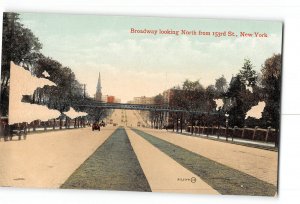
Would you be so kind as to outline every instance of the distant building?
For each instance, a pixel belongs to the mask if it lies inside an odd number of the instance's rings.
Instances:
[[[102,93],[101,80],[101,76],[99,71],[98,83],[97,84],[95,98],[96,101],[103,101],[102,98]]]
[[[102,95],[102,102],[109,103],[121,103],[121,99],[117,98],[116,96],[108,95]]]
[[[130,101],[131,103],[136,104],[154,104],[154,97],[150,97],[142,96],[140,97],[134,97],[133,101]]]
[[[107,102],[108,95],[102,95],[102,102]]]
[[[166,90],[162,93],[164,101],[165,104],[170,105],[174,104],[174,95],[177,93],[182,91],[181,89],[173,88]]]
[[[172,99],[173,92],[172,89],[167,89],[169,90],[165,90],[162,95],[163,95],[164,103],[169,104]]]
[[[115,97],[113,96],[107,96],[107,103],[115,103]]]
[[[174,100],[174,96],[183,90],[180,89],[178,88],[173,87],[175,88],[173,88],[166,90],[162,93],[165,105],[170,106],[174,106],[175,103],[176,105],[176,101]],[[172,117],[171,119],[170,114],[169,112],[165,112],[164,115],[163,122],[164,120],[164,125],[168,126],[169,125],[173,124]]]
[[[116,98],[115,96],[115,103],[121,103],[121,99],[120,98]]]

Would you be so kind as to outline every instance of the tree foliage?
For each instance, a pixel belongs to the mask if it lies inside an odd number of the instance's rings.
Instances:
[[[183,109],[190,113],[186,114],[181,112],[170,113],[168,122],[174,123],[170,126],[176,126],[177,130],[178,130],[180,124],[180,129],[184,128],[184,125],[190,124],[194,125],[199,121],[203,118],[203,115],[195,114],[194,111],[199,111],[204,113],[208,113],[214,111],[215,111],[216,105],[214,99],[216,96],[216,90],[214,85],[210,85],[206,89],[198,80],[196,81],[185,80],[182,84],[183,85],[176,88],[170,89],[170,96],[168,101],[164,100],[168,102],[168,105],[174,108]]]
[[[25,27],[20,23],[19,14],[15,13],[4,13],[3,19],[2,56],[1,91],[1,115],[8,115],[9,84],[10,74],[10,62],[12,61],[16,64],[31,72],[31,74],[39,78],[43,77],[48,79],[55,83],[58,86],[44,86],[46,87],[36,89],[33,95],[23,97],[22,101],[36,104],[45,105],[52,109],[58,109],[61,113],[69,110],[71,106],[77,103],[86,104],[90,103],[92,99],[84,95],[83,85],[77,80],[75,75],[71,68],[63,66],[61,63],[49,57],[44,56],[41,52],[42,45],[37,37],[33,34],[31,30]],[[95,110],[87,107],[73,107],[79,111],[84,111],[89,113],[91,119],[98,120],[108,114],[107,111],[100,109]],[[48,77],[43,74],[46,71],[49,75]]]
[[[239,72],[240,79],[246,87],[247,86],[252,86],[256,85],[257,75],[256,71],[253,68],[253,66],[250,60],[248,59],[244,59],[244,64],[243,66]]]
[[[242,81],[240,75],[235,76],[237,77],[233,77],[230,83],[229,88],[227,94],[228,99],[229,97],[230,106],[228,111],[229,117],[229,126],[237,126],[241,127],[244,125],[245,113],[246,113],[244,109],[244,101],[242,96],[246,89],[245,86]]]
[[[2,115],[8,115],[8,102],[10,71],[10,61],[11,61],[24,67],[25,69],[30,70],[35,64],[41,55],[40,51],[42,46],[38,39],[32,32],[30,29],[24,27],[19,21],[19,14],[15,13],[3,13],[3,24],[2,47],[2,51],[1,84],[1,108]]]
[[[280,123],[280,113],[281,81],[281,69],[282,63],[281,58],[281,54],[274,54],[272,57],[268,58],[262,66],[262,79],[263,89],[265,97],[266,106],[263,113],[263,118],[266,124],[271,126],[277,129],[279,129]]]
[[[50,108],[59,110],[61,112],[67,111],[69,109],[73,102],[79,100],[83,98],[83,90],[82,85],[76,79],[74,72],[68,67],[63,67],[61,63],[48,57],[43,56],[36,62],[36,66],[32,70],[32,74],[39,78],[44,77],[54,82],[58,86],[50,86],[52,87],[46,86],[47,87],[37,89],[33,94],[30,102],[40,104],[46,105]],[[42,74],[46,71],[50,76],[46,77]]]
[[[160,94],[159,94],[155,96],[154,99],[154,103],[157,104],[161,105],[164,104],[164,99],[162,95]]]
[[[259,74],[253,69],[253,65],[249,59],[245,59],[242,67],[237,75],[233,77],[229,85],[228,91],[225,94],[226,98],[226,102],[225,106],[226,110],[229,115],[229,126],[233,126],[244,127],[242,126],[247,125],[245,119],[246,113],[254,106],[258,104],[258,102],[264,100],[264,96],[262,92],[261,79]]]
[[[224,95],[228,88],[228,86],[226,78],[225,78],[223,74],[220,78],[216,79],[215,86],[217,96],[220,97],[223,95]]]
[[[183,90],[192,91],[203,91],[204,89],[204,87],[200,84],[199,80],[193,81],[191,81],[187,79],[187,80],[184,81],[182,87]]]

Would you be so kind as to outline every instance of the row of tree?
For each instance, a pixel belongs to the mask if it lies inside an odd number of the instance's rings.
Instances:
[[[19,14],[15,13],[4,13],[3,19],[2,56],[1,93],[1,101],[0,105],[1,115],[4,116],[8,115],[10,67],[10,60],[27,70],[30,71],[33,76],[47,78],[53,82],[58,86],[46,86],[43,88],[38,88],[32,95],[24,96],[22,101],[24,102],[38,104],[48,106],[48,108],[58,110],[62,113],[68,111],[75,103],[88,104],[92,99],[85,92],[85,87],[77,80],[73,71],[68,67],[64,66],[59,62],[49,57],[45,56],[41,53],[42,45],[37,37],[32,32],[32,31],[20,23]],[[86,107],[77,107],[73,107],[78,111],[84,111],[89,113],[90,119],[98,120],[106,115],[108,113],[103,110],[96,110]],[[49,76],[45,75],[46,72]]]
[[[214,85],[210,85],[205,88],[199,81],[191,81],[187,80],[183,82],[182,86],[172,88],[165,98],[160,94],[154,97],[155,104],[163,104],[187,110],[187,113],[169,113],[154,111],[150,112],[150,119],[154,127],[172,127],[183,128],[187,125],[222,126],[234,127],[235,126],[242,127],[246,126],[251,127],[259,126],[264,128],[271,127],[279,131],[281,80],[281,54],[275,54],[265,61],[261,68],[261,72],[257,73],[254,69],[253,65],[249,59],[245,59],[244,64],[236,75],[232,77],[231,81],[228,83],[225,77],[222,76],[216,80]],[[249,117],[245,119],[247,113],[253,106],[257,105],[260,101],[264,101],[266,105],[262,113],[262,117],[259,119]],[[222,99],[224,105],[217,109],[216,99]],[[203,112],[202,114],[196,114],[191,111],[195,110]]]

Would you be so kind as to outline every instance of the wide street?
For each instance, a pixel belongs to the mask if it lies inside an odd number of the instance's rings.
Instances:
[[[277,166],[278,152],[265,150],[201,138],[188,136],[160,130],[138,127],[138,123],[147,126],[138,111],[128,110],[115,110],[107,120],[112,119],[115,126],[111,124],[101,128],[101,131],[92,131],[90,127],[69,130],[53,131],[28,135],[27,140],[15,140],[7,142],[0,141],[0,186],[62,188],[73,188],[144,191],[165,192],[176,192],[216,194],[273,195],[277,192]]]

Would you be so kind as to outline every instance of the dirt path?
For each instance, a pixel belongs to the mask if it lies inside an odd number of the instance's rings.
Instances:
[[[27,140],[3,142],[0,142],[0,186],[29,187],[33,187],[58,188],[100,145],[115,131],[116,127],[106,127],[101,129],[101,131],[91,131],[91,128],[68,130],[42,133],[38,134],[28,135]]]

